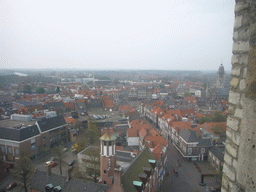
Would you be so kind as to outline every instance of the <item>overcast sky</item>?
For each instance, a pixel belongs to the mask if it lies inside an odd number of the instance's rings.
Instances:
[[[210,70],[217,70],[222,60],[226,71],[230,71],[231,67],[232,45],[235,0],[113,0],[0,0],[0,68],[38,68],[107,69],[133,69]]]

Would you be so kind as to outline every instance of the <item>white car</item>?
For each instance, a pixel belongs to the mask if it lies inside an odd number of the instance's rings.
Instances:
[[[46,167],[47,166],[53,163],[53,161],[47,161],[46,163]]]

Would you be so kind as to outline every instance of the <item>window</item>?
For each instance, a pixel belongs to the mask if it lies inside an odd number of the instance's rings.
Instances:
[[[15,154],[18,155],[19,153],[19,149],[17,148],[15,148]]]
[[[104,140],[104,146],[108,145],[107,144],[106,140],[105,142]]]
[[[5,146],[1,146],[1,149],[4,154],[5,152]]]
[[[201,148],[201,153],[205,153],[205,148]]]
[[[35,138],[31,139],[31,144],[34,143],[35,143]]]
[[[106,181],[102,182],[105,184],[106,184]]]
[[[112,144],[110,140],[109,145],[110,147]]]
[[[35,143],[32,143],[31,146],[31,150],[34,150],[36,147]]]
[[[104,170],[104,174],[108,173],[106,172],[108,171]]]
[[[10,153],[12,153],[12,148],[10,147],[8,147],[8,153],[12,154]]]
[[[188,154],[191,154],[192,152],[192,148],[188,148]]]
[[[43,137],[43,141],[47,140],[46,139],[46,137]]]

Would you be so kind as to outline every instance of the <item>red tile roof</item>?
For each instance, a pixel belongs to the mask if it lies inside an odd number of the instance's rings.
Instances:
[[[166,147],[167,143],[165,138],[163,136],[157,135],[159,136],[146,136],[145,139],[145,143],[148,143],[148,147],[151,148],[153,148],[159,144]]]

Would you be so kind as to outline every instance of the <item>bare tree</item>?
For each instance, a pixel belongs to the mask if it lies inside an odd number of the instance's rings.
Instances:
[[[97,179],[100,175],[100,153],[99,148],[95,147],[90,147],[90,148],[87,153],[87,157],[88,158],[84,159],[84,163],[86,168],[86,174],[93,179],[96,184],[97,180]]]
[[[31,178],[35,171],[35,169],[31,160],[26,153],[21,151],[20,154],[19,158],[16,162],[14,168],[14,169],[12,172],[12,176],[15,180],[19,181],[22,189],[26,192],[28,191],[28,187],[30,184],[30,182]]]
[[[53,151],[53,154],[56,156],[58,164],[59,164],[60,174],[61,176],[62,174],[62,168],[63,162],[65,165],[65,161],[62,160],[66,157],[66,152],[62,149],[64,149],[63,147],[59,145],[60,146],[56,146]]]

